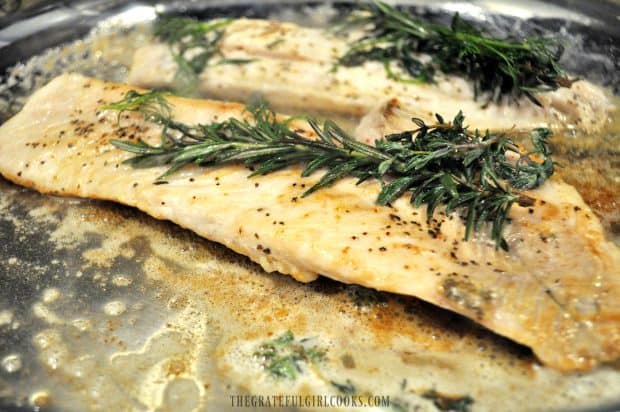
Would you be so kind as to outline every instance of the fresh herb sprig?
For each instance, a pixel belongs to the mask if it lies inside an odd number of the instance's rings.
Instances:
[[[301,363],[307,363],[315,364],[325,359],[326,350],[316,346],[309,346],[306,339],[296,340],[294,335],[291,331],[287,331],[275,339],[262,343],[253,354],[261,360],[266,371],[275,378],[284,378],[293,380],[302,372]]]
[[[193,81],[204,69],[210,65],[235,64],[243,64],[251,62],[251,59],[227,59],[220,50],[220,43],[226,28],[232,21],[232,19],[222,19],[209,22],[200,22],[194,19],[186,17],[159,16],[154,25],[154,35],[161,41],[169,44],[173,52],[174,58],[178,66],[177,79],[184,85],[191,85]]]
[[[452,73],[469,78],[473,83],[476,98],[484,93],[488,102],[499,101],[504,95],[516,99],[523,95],[540,106],[533,93],[555,90],[560,87],[570,87],[573,81],[568,79],[558,63],[563,51],[563,45],[551,38],[531,37],[520,40],[513,38],[495,38],[460,18],[457,12],[454,16],[450,27],[424,21],[379,1],[375,1],[365,5],[361,11],[353,13],[338,30],[347,31],[360,28],[365,31],[363,37],[352,42],[350,49],[338,60],[338,65],[356,66],[370,60],[381,61],[384,65],[389,77],[406,82],[431,82],[437,69],[445,73]],[[431,61],[426,62],[419,58],[420,54],[430,55]],[[393,70],[393,66],[400,68],[404,75],[399,74]]]
[[[507,250],[508,246],[502,234],[512,205],[516,202],[522,205],[532,205],[532,199],[523,194],[522,190],[536,188],[555,171],[546,139],[550,134],[549,129],[534,129],[531,134],[533,151],[523,150],[506,134],[472,132],[464,124],[464,117],[461,112],[449,123],[437,114],[437,124],[429,125],[414,117],[415,129],[385,136],[376,141],[374,146],[366,145],[350,137],[332,121],[326,120],[322,125],[311,119],[307,120],[318,138],[311,139],[291,129],[290,120],[281,120],[263,104],[248,109],[249,119],[231,119],[207,124],[188,125],[173,120],[168,102],[159,92],[139,93],[131,90],[121,101],[105,106],[109,110],[142,112],[148,120],[163,125],[161,144],[154,145],[141,141],[110,140],[113,145],[136,155],[125,162],[135,167],[170,166],[159,179],[163,179],[189,163],[206,167],[235,162],[255,167],[250,176],[263,175],[294,165],[303,164],[302,176],[307,177],[322,168],[325,172],[318,182],[304,192],[304,197],[347,176],[356,177],[360,183],[369,179],[379,179],[383,185],[376,200],[379,205],[388,205],[404,194],[408,194],[413,207],[426,206],[429,221],[438,206],[443,205],[447,213],[459,210],[466,222],[465,240],[485,223],[491,223],[491,236],[498,246]]]

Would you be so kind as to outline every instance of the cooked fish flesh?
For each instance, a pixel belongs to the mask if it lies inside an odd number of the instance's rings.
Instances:
[[[505,235],[511,251],[503,251],[482,231],[464,242],[464,225],[458,214],[438,213],[428,222],[423,208],[415,208],[403,197],[387,208],[374,204],[381,185],[370,180],[358,186],[355,179],[344,179],[303,199],[300,194],[319,179],[321,173],[301,179],[299,166],[249,179],[247,168],[238,164],[211,168],[187,167],[170,177],[167,184],[154,184],[164,168],[135,169],[122,162],[132,155],[109,144],[111,137],[134,141],[139,138],[156,145],[160,138],[160,127],[146,121],[139,113],[119,113],[101,109],[104,104],[120,100],[131,87],[92,79],[69,73],[55,79],[32,96],[23,110],[0,127],[0,173],[9,180],[44,193],[110,200],[138,208],[156,218],[169,220],[251,258],[269,272],[278,271],[306,283],[322,275],[344,282],[416,297],[467,316],[494,331],[531,347],[543,363],[564,371],[583,370],[620,358],[620,250],[605,238],[599,221],[574,188],[555,178],[527,194],[536,200],[532,207],[513,206]],[[241,104],[169,97],[175,119],[185,123],[204,123],[248,115]],[[294,127],[311,137],[311,128],[300,120]]]
[[[359,67],[340,67],[333,72],[333,63],[346,51],[348,39],[331,35],[323,30],[300,27],[294,24],[252,19],[238,19],[228,25],[220,44],[220,49],[226,58],[255,59],[249,63],[237,65],[217,65],[209,67],[200,75],[197,88],[200,94],[221,99],[244,100],[253,93],[260,93],[277,109],[286,111],[299,110],[311,110],[361,116],[393,99],[398,99],[406,120],[413,116],[432,122],[435,113],[450,114],[463,110],[473,124],[482,129],[530,128],[544,126],[558,128],[576,128],[590,132],[602,129],[609,121],[609,115],[615,108],[602,89],[587,81],[577,81],[570,87],[535,95],[543,107],[537,106],[524,97],[517,102],[507,101],[497,104],[483,105],[484,99],[474,100],[473,87],[463,78],[450,75],[438,75],[435,84],[412,84],[400,82],[387,77],[383,64],[370,61]],[[168,44],[155,43],[139,49],[135,53],[129,76],[129,83],[146,88],[175,88],[178,67]]]

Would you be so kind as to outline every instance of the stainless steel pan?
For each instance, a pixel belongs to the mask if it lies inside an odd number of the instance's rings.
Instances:
[[[390,397],[389,410],[433,410],[443,405],[440,396],[471,398],[470,410],[620,410],[620,370],[612,365],[587,374],[565,376],[541,366],[528,349],[497,336],[463,318],[417,300],[340,284],[324,279],[305,285],[278,274],[267,274],[247,259],[166,222],[157,221],[132,209],[105,202],[45,196],[0,180],[0,410],[97,410],[234,410],[234,396],[311,393],[316,395],[339,394],[337,384],[352,382],[357,392]],[[56,2],[0,2],[0,123],[17,111],[29,94],[55,75],[69,70],[115,81],[124,81],[133,50],[149,40],[148,23],[161,11],[207,18],[218,16],[278,17],[316,24],[351,5],[268,1],[250,3],[237,1],[161,3],[93,0]],[[410,2],[418,12],[441,21],[456,11],[496,32],[556,32],[572,44],[563,61],[569,70],[619,91],[620,7],[617,2],[537,1],[518,2],[488,0],[475,2],[433,1]],[[252,353],[261,342],[288,330],[327,349],[327,359],[319,372],[309,372],[294,382],[272,380],[261,374]],[[608,202],[618,202],[618,135],[588,136],[561,149],[559,154],[598,182],[588,189],[593,203],[604,189],[612,195]],[[610,237],[619,237],[618,207],[604,203],[593,205],[602,217]],[[592,166],[599,163],[608,165],[606,169]]]

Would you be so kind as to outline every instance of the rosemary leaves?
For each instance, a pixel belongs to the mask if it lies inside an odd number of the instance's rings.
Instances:
[[[135,167],[170,166],[160,179],[168,176],[188,164],[197,164],[204,167],[236,162],[255,167],[251,176],[267,174],[294,165],[305,165],[300,175],[307,176],[324,169],[323,176],[302,195],[307,196],[345,177],[356,177],[359,183],[374,178],[383,182],[376,203],[386,206],[403,195],[408,195],[413,206],[419,207],[425,204],[429,220],[440,205],[444,207],[447,214],[458,210],[466,222],[465,240],[487,222],[491,227],[491,236],[498,246],[507,250],[508,246],[502,235],[511,206],[516,202],[527,204],[532,201],[520,191],[537,187],[554,172],[547,141],[550,132],[546,129],[534,129],[531,134],[533,151],[524,151],[506,134],[472,132],[464,124],[464,116],[460,113],[449,123],[437,114],[437,124],[428,125],[418,118],[411,119],[415,127],[411,130],[385,136],[372,146],[354,140],[332,121],[326,120],[322,125],[311,119],[307,121],[317,135],[316,140],[305,137],[289,127],[290,120],[279,120],[274,112],[263,105],[248,108],[253,120],[232,119],[206,124],[190,125],[178,122],[172,118],[169,104],[164,95],[158,92],[139,93],[131,90],[121,101],[108,105],[106,109],[141,112],[147,120],[163,126],[160,145],[152,145],[140,140],[136,142],[112,140],[112,145],[136,155],[125,162]]]
[[[248,59],[226,59],[220,50],[220,43],[226,26],[230,24],[231,19],[222,19],[209,22],[200,22],[191,18],[181,17],[160,16],[154,24],[154,35],[161,41],[170,45],[175,60],[178,66],[176,77],[181,86],[186,88],[191,87],[197,76],[210,64],[214,65],[229,64],[244,64],[252,61]]]
[[[563,51],[563,46],[552,38],[532,37],[521,40],[510,38],[493,38],[483,31],[464,21],[455,13],[450,27],[424,21],[379,1],[375,1],[349,17],[339,31],[362,28],[364,36],[353,42],[349,50],[336,63],[345,66],[357,66],[368,60],[380,61],[384,64],[388,76],[396,80],[407,82],[431,82],[437,70],[466,77],[472,81],[476,97],[484,94],[489,101],[499,101],[504,95],[515,99],[523,95],[539,105],[533,93],[555,90],[560,87],[570,87],[573,81],[567,78],[558,63]],[[430,63],[420,59],[421,53],[430,56]],[[395,72],[394,65],[400,69]]]
[[[308,345],[308,339],[297,340],[292,332],[288,330],[275,339],[262,343],[254,353],[254,355],[261,360],[264,368],[273,377],[279,379],[284,378],[292,380],[296,379],[298,375],[303,372],[301,364],[315,364],[324,361],[326,350],[317,346],[312,346]]]

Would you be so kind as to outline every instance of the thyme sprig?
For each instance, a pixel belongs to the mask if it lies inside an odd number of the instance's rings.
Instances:
[[[383,184],[376,201],[380,205],[388,205],[404,194],[408,194],[413,207],[426,205],[428,220],[441,204],[447,213],[459,210],[466,222],[465,240],[485,223],[491,224],[491,236],[498,246],[507,249],[508,245],[502,235],[512,204],[530,205],[533,201],[521,191],[537,187],[553,173],[554,168],[547,142],[549,129],[534,129],[531,134],[533,151],[523,150],[506,134],[472,132],[464,124],[464,116],[460,113],[449,123],[437,114],[437,123],[429,125],[413,117],[414,129],[385,136],[372,146],[354,140],[330,119],[321,124],[312,119],[307,121],[316,134],[316,139],[309,138],[290,128],[290,120],[281,120],[263,104],[248,108],[250,119],[231,119],[205,124],[189,125],[173,120],[168,101],[158,92],[139,93],[131,90],[121,101],[106,106],[107,109],[141,112],[148,120],[163,125],[161,144],[154,145],[141,141],[110,140],[115,147],[136,154],[125,162],[135,167],[152,167],[166,165],[170,167],[159,179],[163,179],[189,163],[206,167],[230,163],[241,163],[254,168],[250,176],[263,175],[294,165],[305,165],[300,175],[306,177],[321,169],[326,171],[317,182],[303,193],[304,197],[347,176],[358,178],[358,184],[369,179],[379,179]]]
[[[531,37],[520,40],[511,37],[495,38],[460,18],[458,13],[453,16],[451,27],[421,20],[380,1],[375,1],[363,6],[362,10],[354,13],[339,27],[339,32],[362,28],[364,36],[352,42],[349,49],[338,61],[338,65],[356,66],[370,60],[383,62],[389,77],[403,82],[432,82],[437,69],[466,77],[472,81],[476,98],[484,93],[488,102],[499,101],[504,95],[516,99],[524,95],[536,104],[541,105],[533,94],[570,86],[574,80],[568,79],[558,63],[564,48],[555,38]],[[422,53],[430,56],[431,61],[425,61],[419,57]],[[403,75],[394,71],[393,66],[400,68]]]
[[[171,46],[175,60],[179,67],[177,77],[186,83],[201,73],[204,69],[210,65],[235,64],[243,64],[253,61],[250,59],[227,59],[220,50],[220,43],[226,28],[232,21],[232,19],[222,19],[209,22],[200,22],[192,18],[168,16],[159,16],[154,25],[154,35],[161,41]]]

